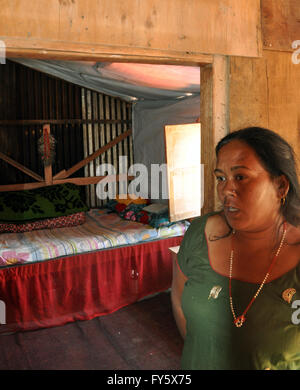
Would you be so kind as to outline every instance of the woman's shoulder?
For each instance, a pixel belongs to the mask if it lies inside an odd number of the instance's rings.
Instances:
[[[191,225],[195,225],[204,224],[204,225],[209,221],[217,220],[217,219],[221,217],[222,211],[212,211],[214,212],[209,212],[205,214],[195,218],[191,219]]]
[[[186,242],[193,243],[197,242],[197,245],[204,240],[205,236],[210,235],[216,235],[216,236],[228,233],[228,226],[225,221],[224,217],[220,211],[216,211],[214,212],[210,212],[198,217],[193,219],[184,237]]]
[[[221,237],[227,234],[229,234],[228,233],[230,229],[226,221],[223,210],[218,212],[212,213],[208,216],[205,227],[205,232],[207,236],[212,236]]]
[[[192,218],[190,221],[190,225],[187,231],[188,234],[186,235],[191,235],[195,233],[198,234],[202,232],[203,234],[207,224],[213,218],[217,215],[217,212],[210,212],[208,213],[207,213],[198,217]]]

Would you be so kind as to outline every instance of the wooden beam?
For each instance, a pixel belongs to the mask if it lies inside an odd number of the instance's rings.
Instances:
[[[55,51],[56,59],[62,59],[57,55],[74,57],[78,55],[85,60],[98,57],[121,59],[129,58],[157,59],[164,56],[175,61],[179,58],[198,63],[201,53],[259,57],[260,27],[260,0],[209,0],[153,0],[149,1],[131,0],[89,0],[87,8],[85,0],[61,0],[57,1],[41,0],[27,0],[26,7],[21,5],[22,1],[16,1],[13,7],[10,0],[2,2],[0,10],[0,39],[5,42],[8,56],[13,55],[37,52],[48,59],[50,53]]]
[[[51,185],[54,185],[66,183],[72,183],[78,185],[85,185],[96,184],[100,182],[101,180],[105,179],[107,183],[110,182],[129,180],[133,180],[135,176],[127,176],[125,173],[120,175],[115,175],[99,176],[87,177],[69,178],[63,179],[53,180],[52,184],[48,184],[44,181],[40,182],[24,183],[5,185],[0,185],[0,192],[16,191],[34,189]]]
[[[217,144],[223,137],[229,133],[229,63],[229,57],[218,55],[214,55],[213,69],[212,110],[213,141],[213,149],[212,151],[215,155],[214,151]],[[214,209],[219,209],[220,203],[216,189],[216,185],[214,185]],[[212,171],[211,174],[215,183],[215,179]]]
[[[227,56],[215,55],[213,65],[213,110],[214,148],[217,144],[221,138],[228,134],[229,130],[229,59]]]
[[[125,174],[122,174],[118,175],[111,175],[103,176],[83,177],[74,178],[58,179],[54,180],[53,183],[54,184],[71,183],[79,185],[83,185],[96,184],[100,182],[101,180],[105,179],[106,183],[118,181],[130,180],[134,180],[134,176],[128,176]]]
[[[41,176],[32,171],[16,161],[12,159],[6,155],[4,153],[0,152],[0,158],[24,173],[38,181],[41,182],[44,180]]]
[[[96,158],[110,148],[132,134],[132,130],[131,129],[121,134],[115,138],[107,144],[99,149],[95,152],[89,156],[79,162],[69,169],[67,170],[63,170],[56,174],[53,179],[63,179],[68,177]]]
[[[201,163],[204,167],[204,186],[203,195],[204,201],[201,213],[204,214],[214,211],[214,187],[215,185],[212,173],[214,168],[214,157],[213,146],[214,142],[213,137],[213,97],[213,72],[212,65],[201,67],[201,77],[200,100],[200,110],[201,134]]]
[[[203,214],[216,210],[219,206],[214,177],[213,172],[216,162],[215,154],[214,150],[219,140],[229,132],[229,72],[228,57],[215,55],[213,65],[209,65],[201,67],[200,110],[200,119],[202,131],[201,133],[202,151],[202,163],[204,166],[204,204],[202,210]]]
[[[52,173],[52,164],[45,164],[44,167],[44,174],[46,185],[52,185],[53,180]],[[43,136],[48,135],[49,137],[50,133],[50,126],[51,125],[47,124],[43,126]],[[45,138],[44,141],[45,142],[46,142]]]
[[[45,180],[40,182],[23,183],[4,185],[0,185],[0,192],[18,191],[25,190],[34,189],[46,186]]]
[[[5,41],[6,47],[6,54],[7,58],[28,58],[46,60],[63,60],[84,61],[107,62],[123,62],[157,64],[182,65],[191,66],[213,63],[213,56],[209,54],[197,53],[188,51],[180,53],[178,52],[154,50],[150,52],[136,47],[133,54],[131,49],[120,47],[112,47],[97,45],[80,45],[77,43],[45,42],[41,40],[34,42],[32,47],[26,48],[28,41],[27,39],[11,38],[0,36],[1,40]]]
[[[0,120],[0,126],[17,126],[40,125],[48,124],[57,125],[61,125],[68,124],[72,125],[89,124],[131,124],[132,121],[128,120],[113,120],[93,119],[39,119],[35,120]]]

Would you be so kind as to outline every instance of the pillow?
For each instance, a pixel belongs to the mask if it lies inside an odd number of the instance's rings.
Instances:
[[[162,213],[160,214],[150,213],[146,211],[144,206],[139,204],[130,204],[119,214],[122,219],[138,222],[145,224],[149,224],[152,228],[158,228],[164,226],[169,226],[174,223],[170,223],[169,218],[168,212]]]
[[[0,223],[0,233],[18,233],[31,231],[36,230],[45,229],[49,229],[78,226],[85,222],[86,218],[85,212],[80,212],[78,213],[72,214],[68,216],[64,216],[53,218],[35,221],[30,222],[21,224],[20,223],[16,224],[12,223]]]
[[[161,214],[167,212],[168,210],[168,205],[164,204],[157,203],[153,203],[143,208],[144,211],[157,214]]]
[[[157,228],[165,226],[170,226],[174,223],[170,223],[168,213],[158,214],[151,213],[151,218],[149,222],[149,225],[154,228]]]
[[[23,223],[25,221],[31,221],[68,215],[88,210],[88,208],[84,202],[82,189],[77,185],[70,183],[56,185],[43,187],[32,190],[5,192],[0,192],[0,221],[19,223]]]

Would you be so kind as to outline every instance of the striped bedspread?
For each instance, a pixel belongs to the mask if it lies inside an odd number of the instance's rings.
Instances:
[[[75,227],[68,227],[56,229],[46,229],[20,233],[4,233],[0,235],[0,267],[14,264],[27,263],[65,256],[94,251],[109,248],[139,243],[158,239],[183,235],[190,223],[186,222],[179,222],[168,227],[163,227],[155,229],[147,225],[122,219],[115,213],[107,213],[107,211],[102,209],[93,209],[86,213],[86,223]]]

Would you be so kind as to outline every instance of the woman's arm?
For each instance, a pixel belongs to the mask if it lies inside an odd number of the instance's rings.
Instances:
[[[185,282],[189,279],[183,274],[178,265],[176,256],[173,256],[173,275],[171,291],[171,299],[174,318],[180,333],[183,339],[185,339],[186,331],[186,321],[183,312],[181,304],[181,298]]]

